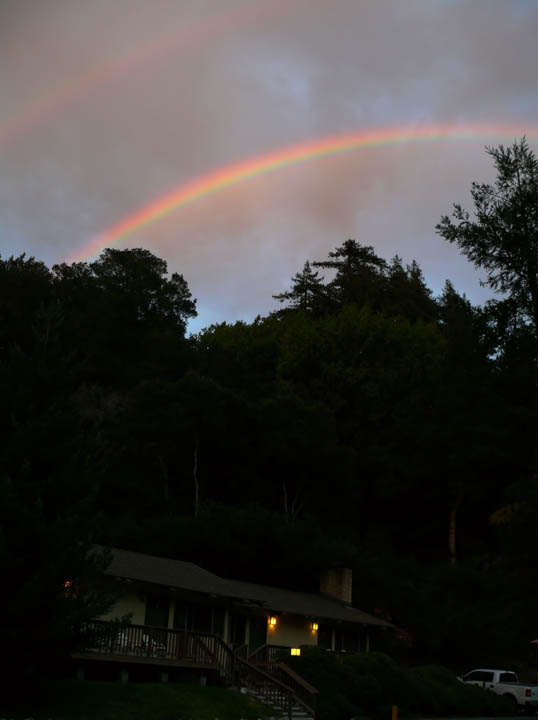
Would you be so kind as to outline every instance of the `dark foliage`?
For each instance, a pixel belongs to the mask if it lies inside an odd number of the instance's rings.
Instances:
[[[485,693],[478,688],[460,683],[453,674],[445,668],[437,666],[420,666],[408,668],[398,664],[386,655],[378,652],[343,656],[332,655],[316,648],[303,650],[301,657],[292,659],[290,666],[320,690],[318,713],[319,720],[346,720],[351,717],[385,718],[391,715],[392,706],[397,705],[400,713],[406,716],[422,715],[433,716],[491,716],[508,714],[512,708],[505,699],[490,693]]]

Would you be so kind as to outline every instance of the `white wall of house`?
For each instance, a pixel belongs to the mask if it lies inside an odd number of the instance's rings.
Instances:
[[[175,607],[176,603],[175,599],[171,599],[169,608],[168,623],[168,628],[170,629],[174,629]]]
[[[145,595],[141,593],[131,592],[127,592],[121,596],[112,608],[104,615],[99,619],[108,620],[118,619],[125,615],[132,614],[131,623],[143,625],[145,620],[146,600]]]
[[[281,615],[277,617],[277,623],[274,627],[269,626],[267,632],[267,644],[272,645],[280,645],[288,647],[299,647],[305,645],[317,645],[317,633],[311,630],[312,621],[304,617],[296,616]]]

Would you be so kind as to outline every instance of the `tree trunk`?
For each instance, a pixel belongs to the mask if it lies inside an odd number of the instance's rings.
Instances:
[[[456,508],[452,508],[449,515],[449,556],[451,565],[456,565],[456,516],[457,510]]]
[[[163,481],[163,494],[165,503],[168,505],[169,501],[169,479],[167,467],[162,456],[158,456],[158,460],[161,470]]]
[[[291,521],[293,525],[302,508],[302,503],[300,500],[300,494],[298,491],[291,501],[291,506],[285,479],[282,483],[283,495],[283,508],[287,523]]]
[[[457,561],[456,548],[456,526],[457,512],[462,500],[463,492],[463,486],[460,480],[456,498],[449,514],[449,532],[448,536],[449,554],[450,564],[455,565]]]
[[[193,475],[194,487],[194,516],[197,517],[199,512],[199,492],[198,469],[198,458],[199,442],[197,437],[195,438],[194,455]]]

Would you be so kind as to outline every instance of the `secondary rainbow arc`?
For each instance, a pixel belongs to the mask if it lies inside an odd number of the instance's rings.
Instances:
[[[372,147],[419,142],[478,139],[482,141],[501,140],[512,140],[525,134],[530,139],[538,138],[538,126],[530,126],[482,123],[458,125],[434,124],[362,130],[340,135],[333,135],[307,141],[246,159],[214,170],[181,184],[170,191],[135,210],[100,233],[72,257],[70,262],[89,259],[105,248],[133,234],[144,227],[199,199],[263,174],[325,156]]]
[[[190,24],[160,35],[148,42],[99,63],[59,85],[49,89],[41,95],[30,99],[26,107],[7,120],[0,124],[0,150],[10,147],[13,141],[40,123],[54,115],[56,111],[86,97],[99,88],[109,86],[141,67],[166,58],[170,53],[196,49],[210,42],[214,42],[217,37],[246,28],[258,22],[294,12],[302,5],[306,5],[307,0],[297,0],[292,4],[283,0],[274,0],[271,5],[256,4],[245,0],[242,5],[232,10],[227,10],[212,14],[208,18],[196,20]]]

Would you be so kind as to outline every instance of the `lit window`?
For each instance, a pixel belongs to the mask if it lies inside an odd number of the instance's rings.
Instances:
[[[300,656],[301,652],[301,649],[299,648],[291,648],[291,655],[294,656]]]

